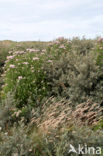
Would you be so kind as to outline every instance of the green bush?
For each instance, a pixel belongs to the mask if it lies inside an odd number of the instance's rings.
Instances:
[[[10,92],[14,92],[15,96],[15,98],[18,102],[17,108],[21,108],[27,105],[27,103],[31,101],[31,106],[37,106],[38,104],[47,93],[47,85],[45,80],[45,76],[44,72],[42,68],[42,65],[44,61],[44,56],[42,55],[38,55],[35,53],[31,52],[17,51],[18,52],[14,52],[11,56],[8,56],[4,70],[4,84],[1,97],[6,97],[7,93]]]
[[[47,66],[47,62],[44,66],[44,71],[46,71],[47,75],[46,77],[50,90],[48,93],[52,96],[59,96],[64,97],[71,100],[73,103],[75,105],[82,102],[87,101],[88,98],[90,98],[95,102],[102,102],[103,98],[102,96],[103,88],[103,81],[102,83],[103,75],[103,71],[97,64],[96,58],[97,56],[95,52],[95,46],[93,50],[92,44],[91,47],[87,50],[89,51],[84,50],[86,51],[81,53],[82,47],[77,44],[78,46],[77,51],[73,44],[74,40],[71,42],[64,39],[62,38],[59,42],[59,40],[54,41],[47,50],[47,57],[51,63],[48,64],[48,66]],[[63,40],[66,45],[64,46],[67,48],[58,48],[61,47]],[[83,40],[84,44],[86,41],[84,42]]]
[[[0,156],[4,156],[2,155],[9,156],[35,156],[33,155],[38,156],[42,156],[41,147],[42,147],[41,142],[42,144],[42,140],[40,140],[40,136],[38,136],[38,142],[33,141],[34,138],[34,141],[37,137],[37,133],[35,130],[36,135],[32,138],[31,137],[28,133],[28,127],[25,127],[22,123],[21,121],[18,126],[16,125],[12,127],[9,131],[2,132],[1,130],[0,135]]]
[[[81,39],[77,38],[79,37],[74,37],[72,40],[72,47],[73,51],[76,51],[74,52],[79,53],[85,55],[89,53],[90,53],[90,52],[95,46],[96,40],[87,39],[84,37]]]
[[[81,41],[75,40],[70,41],[64,38],[60,38],[50,43],[45,53],[42,51],[34,52],[14,51],[7,59],[4,69],[4,73],[3,77],[4,81],[4,85],[2,89],[1,97],[4,98],[3,103],[0,104],[0,156],[4,155],[11,156],[35,156],[71,156],[76,155],[72,153],[68,153],[71,143],[74,147],[78,148],[78,144],[96,147],[99,146],[103,149],[103,134],[102,130],[103,126],[103,122],[102,120],[94,127],[88,127],[78,126],[78,122],[77,125],[72,117],[72,122],[68,121],[71,124],[62,124],[58,128],[54,130],[47,129],[49,124],[51,127],[53,124],[53,120],[57,119],[57,125],[60,118],[61,123],[65,121],[70,118],[69,110],[72,110],[75,105],[80,103],[81,107],[74,107],[77,108],[82,108],[81,112],[89,111],[86,114],[91,115],[89,112],[90,108],[92,113],[98,110],[98,116],[101,112],[99,108],[103,106],[103,95],[102,97],[103,89],[103,75],[102,60],[97,61],[97,55],[100,60],[100,54],[97,49],[92,49],[94,45],[85,40]],[[84,103],[83,105],[81,102],[87,101],[88,98],[92,99],[93,103],[87,105]],[[49,100],[45,102],[46,99],[52,95],[56,97],[54,102]],[[43,120],[48,125],[43,129],[39,127]],[[21,121],[25,123],[29,123],[24,126],[20,121]],[[94,101],[99,102],[99,104],[94,105]],[[82,112],[81,117],[82,118],[86,116]],[[58,99],[63,99],[57,104]],[[100,42],[95,46],[99,46]],[[68,116],[65,116],[67,112]],[[65,103],[65,98],[67,99]],[[61,115],[57,118],[59,114]],[[75,112],[79,110],[75,110]],[[35,124],[40,123],[37,125]]]
[[[17,108],[22,110],[22,115],[27,114],[32,109],[27,106],[40,106],[40,103],[44,97],[49,96],[47,97],[53,96],[57,97],[57,96],[65,98],[71,100],[74,106],[82,102],[87,101],[88,98],[94,100],[92,101],[101,103],[103,99],[102,95],[103,89],[103,71],[97,63],[97,56],[95,52],[96,49],[93,49],[94,44],[91,41],[89,46],[89,41],[85,39],[81,40],[73,39],[72,41],[62,38],[60,38],[50,43],[46,50],[32,52],[28,51],[29,52],[20,51],[15,52],[7,57],[4,73],[4,84],[1,97],[6,96],[9,91],[14,92],[15,98],[18,102],[17,103]],[[83,53],[82,49],[83,45],[87,47],[86,48]],[[98,45],[99,48],[99,42]]]
[[[68,79],[70,87],[68,90],[68,94],[70,95],[70,100],[74,103],[80,103],[85,101],[89,98],[90,98],[97,102],[98,101],[99,103],[101,99],[102,101],[102,90],[99,90],[103,88],[102,87],[99,80],[99,77],[102,73],[99,72],[99,69],[97,65],[96,67],[95,57],[91,54],[93,53],[90,53],[86,55],[74,55],[72,60],[71,61],[71,68],[68,73]],[[73,60],[74,58],[74,62]]]
[[[79,103],[83,102],[89,98],[95,99],[93,101],[99,102],[103,100],[102,95],[102,71],[97,64],[95,53],[95,49],[93,50],[94,45],[92,40],[89,46],[89,41],[85,39],[81,40],[77,39],[73,39],[72,42],[64,38],[58,38],[49,44],[44,55],[42,51],[39,55],[37,53],[23,52],[23,51],[18,53],[14,52],[13,55],[8,57],[5,68],[5,73],[4,79],[5,85],[3,88],[4,95],[9,91],[15,92],[15,98],[19,100],[19,107],[25,106],[28,101],[33,101],[33,106],[34,103],[39,104],[43,97],[47,96],[60,96],[69,99],[74,103]],[[82,49],[83,45],[86,48],[83,53]],[[39,56],[39,60],[31,61],[34,59],[38,59]],[[94,55],[93,53],[94,50]]]
[[[103,38],[99,38],[97,43],[96,46],[96,53],[97,57],[96,61],[97,65],[102,66],[103,66],[103,60],[102,62],[103,58]]]
[[[4,129],[8,130],[6,129],[10,128],[11,124],[12,126],[14,122],[14,119],[12,115],[15,109],[16,103],[15,98],[14,100],[14,95],[13,95],[10,93],[9,92],[6,98],[7,99],[2,100],[0,103],[0,127],[2,127],[2,129],[6,130]]]
[[[75,120],[71,126],[67,127],[62,127],[62,129],[57,130],[59,129],[52,130],[45,135],[44,136],[44,142],[43,140],[44,146],[44,150],[47,156],[79,156],[83,154],[81,153],[82,154],[69,153],[70,145],[70,144],[74,146],[77,151],[78,151],[78,149],[79,143],[82,147],[86,145],[87,145],[87,149],[89,147],[95,147],[93,148],[99,147],[101,148],[101,152],[103,152],[103,143],[102,145],[103,139],[103,132],[102,130],[94,131],[89,127],[87,126],[78,126],[78,125]],[[87,156],[89,156],[89,154],[84,154]],[[95,154],[94,154],[95,156],[97,155]],[[98,155],[101,156],[101,154]]]
[[[67,77],[68,71],[68,66],[67,68],[69,60],[68,55],[71,55],[71,41],[63,38],[57,38],[59,39],[55,40],[49,44],[48,48],[47,46],[46,62],[44,62],[43,67],[46,74],[46,79],[48,83],[48,95],[50,96],[54,95],[52,96],[58,96],[64,94],[65,97],[64,91],[65,92],[66,87],[68,87],[69,86]]]
[[[22,156],[26,155],[25,156],[50,156],[79,156],[79,154],[71,153],[69,153],[70,145],[70,144],[74,146],[77,151],[79,144],[85,147],[86,144],[88,148],[89,147],[95,147],[93,148],[100,147],[102,150],[103,148],[103,132],[102,130],[94,131],[88,127],[82,127],[84,126],[78,127],[79,126],[75,123],[71,126],[73,127],[65,127],[59,130],[55,129],[56,130],[52,130],[47,133],[44,132],[36,129],[33,129],[33,131],[31,131],[31,126],[30,128],[28,124],[28,127],[23,125],[21,121],[19,124],[20,125],[15,125],[8,131],[2,132],[4,131],[0,130],[0,156],[4,155],[7,156],[18,156],[18,155]],[[89,154],[84,154],[87,156],[89,156]],[[101,156],[101,154],[97,154],[100,156]],[[93,155],[96,156],[96,154]]]
[[[47,51],[48,57],[51,59],[58,60],[62,57],[61,56],[65,54],[65,56],[67,52],[68,53],[71,49],[71,41],[62,37],[59,38],[48,44],[50,45],[47,47]]]
[[[8,52],[13,50],[14,51],[23,51],[27,49],[28,48],[36,49],[34,48],[38,49],[42,49],[41,50],[47,46],[47,43],[46,42],[42,42],[38,41],[40,42],[34,42],[36,41],[32,42],[31,41],[29,42],[16,42],[8,40],[4,40],[6,41],[0,41],[0,91],[1,89],[2,84],[3,86],[1,74],[3,73],[3,67],[5,63],[6,57],[9,55]]]

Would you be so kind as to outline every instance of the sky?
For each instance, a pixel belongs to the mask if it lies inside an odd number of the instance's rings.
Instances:
[[[74,37],[81,37],[85,36],[87,38],[94,38],[98,36],[99,36],[103,37],[103,0],[0,0],[0,40],[4,40],[25,41],[48,41],[53,40],[59,37],[71,38]]]

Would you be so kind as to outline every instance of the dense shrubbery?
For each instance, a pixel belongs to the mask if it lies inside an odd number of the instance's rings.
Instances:
[[[79,143],[84,145],[85,143],[89,146],[98,146],[102,147],[103,137],[102,129],[103,125],[102,119],[103,113],[102,109],[103,105],[103,95],[102,97],[103,89],[103,65],[102,61],[103,57],[103,38],[98,41],[94,40],[87,40],[84,38],[81,40],[77,38],[70,40],[63,38],[59,38],[50,43],[45,50],[40,44],[39,48],[37,44],[35,50],[32,42],[28,47],[25,42],[21,43],[16,47],[14,49],[7,58],[4,68],[4,72],[2,76],[4,83],[2,87],[1,96],[2,100],[0,106],[0,126],[1,131],[0,136],[0,154],[10,156],[8,155],[15,156],[22,155],[33,156],[65,156],[69,155],[71,156],[74,154],[68,154],[69,147],[70,143],[76,147]],[[91,128],[87,127],[80,127],[83,123],[85,126],[88,119],[88,124],[92,125]],[[23,122],[24,126],[20,126],[21,122],[19,124],[19,120]],[[76,125],[74,118],[78,118]],[[93,127],[92,123],[95,123],[95,126]],[[100,118],[102,120],[99,122]],[[38,51],[37,46],[39,49]],[[58,128],[55,130],[53,129]]]
[[[97,65],[102,66],[103,66],[103,60],[102,62],[103,58],[103,38],[102,38],[98,39],[98,40],[96,48],[97,60],[96,58]]]
[[[85,101],[89,98],[97,102],[101,102],[103,100],[102,95],[103,89],[102,84],[103,76],[102,67],[100,68],[97,64],[99,56],[101,59],[101,54],[97,55],[95,52],[96,47],[94,45],[94,50],[93,48],[93,44],[92,42],[90,47],[90,44],[88,49],[88,45],[84,51],[83,51],[78,48],[80,48],[77,41],[77,50],[76,52],[76,47],[74,47],[76,41],[74,40],[71,42],[62,38],[61,38],[52,43],[47,50],[47,53],[50,60],[52,60],[52,63],[48,67],[46,63],[44,69],[45,71],[46,69],[47,76],[46,76],[50,89],[50,95],[64,97],[71,100],[74,104],[74,105]],[[86,43],[86,40],[84,40],[84,47]],[[83,47],[83,42],[82,45]]]
[[[72,101],[72,106],[75,106],[80,103],[88,100],[88,98],[95,102],[101,103],[103,99],[102,95],[103,89],[102,85],[103,81],[103,77],[102,66],[99,66],[98,63],[99,58],[101,58],[101,51],[97,50],[101,48],[101,43],[102,43],[101,39],[97,45],[93,47],[93,42],[83,39],[81,42],[79,39],[75,39],[72,41],[63,38],[59,38],[48,44],[47,50],[28,49],[25,51],[17,51],[10,54],[7,59],[4,70],[4,84],[1,96],[3,97],[9,93],[7,92],[13,92],[15,98],[18,102],[16,106],[18,110],[20,109],[22,115],[20,116],[24,116],[31,111],[31,106],[36,108],[36,107],[40,106],[43,98],[52,96],[64,98],[68,99]],[[86,49],[82,51],[83,43]],[[75,50],[77,46],[77,51]],[[79,47],[79,43],[81,43],[80,45]]]
[[[35,128],[32,132],[31,129],[28,125],[28,127],[25,126],[21,123],[20,122],[18,128],[16,125],[9,131],[5,131],[4,134],[2,130],[1,129],[0,136],[0,155],[3,156],[3,155],[8,156],[19,156],[17,155],[24,156],[49,156],[72,156],[77,155],[79,156],[79,154],[71,153],[69,153],[70,145],[71,144],[77,149],[79,145],[84,146],[86,145],[90,147],[95,147],[93,148],[99,147],[103,148],[103,131],[94,131],[87,127],[85,127],[81,126],[81,128],[76,125],[75,123],[75,126],[67,128],[67,127],[60,130],[55,129],[55,130],[50,131],[47,133],[41,131],[41,132],[36,129]],[[87,156],[89,156],[89,154],[84,154]],[[100,156],[101,156],[101,154],[97,154]],[[95,156],[96,156],[95,152],[94,155]]]
[[[28,99],[34,102],[40,102],[40,98],[41,100],[43,94],[43,97],[48,94],[48,96],[60,96],[72,100],[73,104],[83,102],[89,98],[91,98],[95,101],[99,102],[103,100],[102,97],[102,69],[100,69],[98,65],[98,61],[101,57],[100,51],[98,57],[95,52],[95,49],[93,53],[93,42],[88,41],[84,39],[80,43],[80,39],[75,39],[71,42],[72,41],[62,38],[60,38],[50,43],[46,50],[46,52],[44,53],[34,54],[37,52],[22,52],[16,53],[20,55],[19,56],[15,55],[16,51],[12,56],[8,56],[8,58],[5,69],[5,86],[3,90],[5,94],[6,93],[11,90],[16,93],[16,98],[20,100],[22,104],[21,105],[28,102]],[[86,49],[82,51],[83,44]],[[82,43],[80,46],[77,44]],[[76,48],[77,46],[77,50],[76,52]],[[36,59],[33,61],[31,60]]]
[[[4,66],[7,55],[8,57],[8,52],[12,50],[14,51],[18,51],[25,50],[28,48],[36,49],[34,48],[38,49],[36,48],[41,49],[42,49],[46,47],[47,45],[47,43],[45,42],[15,42],[7,40],[3,41],[0,41],[0,88],[1,90],[1,86],[3,83],[1,76],[1,75],[3,71],[2,67]]]
[[[46,71],[46,77],[48,84],[48,85],[50,89],[49,96],[54,95],[52,96],[57,96],[63,94],[61,93],[65,92],[66,85],[68,88],[67,75],[68,69],[67,64],[68,66],[69,59],[68,55],[71,55],[71,41],[68,40],[63,38],[60,38],[56,40],[51,43],[47,48],[47,59],[49,63],[48,66],[46,62],[45,63],[43,66],[44,68],[45,73]]]
[[[90,51],[94,48],[97,41],[95,40],[88,39],[88,40],[84,38],[80,39],[78,37],[74,37],[76,38],[73,38],[72,43],[72,47],[73,51],[75,51],[77,53],[83,54],[84,55],[88,53],[90,53]]]
[[[15,94],[15,99],[18,100],[19,105],[18,103],[17,107],[20,108],[25,107],[30,100],[32,105],[34,106],[39,103],[44,96],[46,95],[47,89],[47,85],[45,79],[45,74],[42,68],[42,66],[44,59],[43,55],[39,55],[38,57],[35,53],[30,53],[19,51],[21,52],[17,52],[13,53],[13,55],[7,57],[8,59],[6,63],[4,76],[4,80],[5,86],[4,84],[3,89],[2,96],[4,96],[9,92],[14,92]]]

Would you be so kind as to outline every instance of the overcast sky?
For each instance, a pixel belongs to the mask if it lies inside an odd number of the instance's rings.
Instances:
[[[74,36],[78,36],[80,37],[84,36],[88,38],[94,38],[97,36],[103,36],[103,0],[0,0],[0,40],[7,40],[5,39],[18,41],[29,40],[38,40],[45,41],[52,40],[61,36],[63,36],[67,38],[70,38]]]

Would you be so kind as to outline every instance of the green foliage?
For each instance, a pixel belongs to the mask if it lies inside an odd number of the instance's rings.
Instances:
[[[94,131],[100,130],[101,129],[102,131],[103,127],[103,119],[101,119],[93,128]]]
[[[47,62],[44,66],[44,70],[47,74],[46,78],[50,89],[50,96],[59,96],[64,97],[71,100],[74,104],[74,105],[85,101],[89,98],[90,98],[96,102],[101,102],[103,99],[102,95],[103,89],[103,81],[102,83],[103,75],[103,71],[97,64],[96,59],[97,55],[95,55],[95,51],[92,46],[93,46],[91,41],[91,45],[88,49],[88,45],[86,48],[83,53],[81,43],[79,46],[80,40],[79,43],[75,39],[71,42],[64,39],[61,40],[57,40],[53,42],[47,50],[48,57],[51,62],[51,63],[47,65]],[[84,40],[80,42],[85,45],[86,40]],[[63,47],[62,42],[66,45]],[[63,48],[62,47],[60,50],[61,44]]]
[[[103,40],[99,41],[95,47],[96,40],[86,40],[84,37],[82,40],[75,38],[71,41],[64,38],[58,38],[58,39],[50,43],[46,50],[42,48],[46,47],[47,43],[33,42],[27,42],[13,43],[6,40],[6,48],[2,49],[5,53],[5,56],[2,56],[3,63],[0,67],[3,66],[4,62],[9,50],[13,48],[13,52],[8,56],[4,66],[4,72],[1,78],[1,85],[4,80],[4,86],[2,86],[2,90],[1,95],[2,100],[0,106],[0,156],[4,155],[11,156],[35,156],[73,156],[73,152],[68,154],[70,144],[77,148],[78,144],[91,146],[95,147],[99,146],[103,149],[103,120],[99,121],[96,126],[86,127],[80,126],[79,120],[76,124],[72,115],[79,118],[84,121],[83,118],[90,118],[91,124],[93,120],[91,117],[91,113],[94,118],[98,114],[99,118],[102,116],[103,96],[103,65],[102,61],[103,57]],[[92,103],[86,102],[89,98]],[[72,116],[72,121],[71,123],[70,120]],[[47,128],[51,126],[52,129]],[[58,128],[56,130],[53,126]],[[78,110],[81,110],[79,114]],[[96,121],[97,123],[98,116]],[[0,56],[4,54],[0,54]],[[22,126],[22,122],[24,123]]]
[[[81,39],[77,38],[79,37],[74,37],[72,41],[72,47],[73,51],[76,51],[74,52],[79,53],[85,55],[89,53],[90,53],[91,49],[92,51],[95,46],[96,40],[87,39],[84,37]]]
[[[103,60],[102,62],[103,58],[103,38],[99,38],[96,46],[96,53],[97,57],[96,61],[97,65],[102,66],[103,66]]]
[[[19,56],[15,56],[15,51],[11,57],[15,57],[12,60],[11,58],[8,64],[8,60],[6,64],[5,79],[6,77],[5,82],[4,93],[6,93],[11,90],[15,92],[17,100],[18,98],[21,104],[18,106],[21,107],[25,105],[28,101],[33,101],[33,105],[36,101],[37,105],[45,95],[52,96],[59,96],[64,97],[71,100],[74,103],[79,103],[83,102],[89,98],[92,98],[94,101],[99,102],[103,100],[102,95],[103,88],[102,90],[103,83],[102,80],[102,71],[97,64],[95,53],[95,49],[93,55],[93,45],[94,47],[93,41],[89,40],[87,40],[84,38],[81,40],[74,38],[71,43],[71,41],[63,38],[59,38],[50,43],[44,55],[41,51],[40,56],[36,54],[28,52],[20,52],[24,54],[21,54],[21,56],[19,52]],[[34,61],[35,63],[32,62],[33,57],[40,57],[39,60],[40,61],[36,60]],[[10,64],[15,66],[16,68],[11,67],[12,69],[9,68]],[[33,73],[33,67],[37,68]],[[39,71],[39,74],[36,73]],[[83,47],[85,47],[84,51]],[[22,80],[18,80],[18,78],[20,79]],[[48,90],[47,88],[48,85]]]
[[[71,49],[71,41],[62,37],[60,38],[59,38],[50,43],[48,47],[47,48],[47,52],[48,56],[50,59],[59,60],[62,56],[63,55],[65,54],[65,56],[67,52],[68,53]]]
[[[3,132],[1,129],[0,136],[0,156],[4,155],[7,156],[17,155],[24,156],[43,156],[41,155],[48,156],[73,156],[76,154],[74,153],[68,153],[70,148],[70,144],[71,144],[77,149],[79,144],[82,146],[88,145],[86,146],[91,147],[95,147],[93,148],[99,147],[103,148],[103,131],[98,130],[98,133],[97,131],[95,132],[89,128],[87,127],[82,127],[84,126],[79,127],[75,122],[75,127],[74,124],[71,128],[65,127],[61,130],[57,130],[57,129],[49,131],[48,133],[41,132],[36,129],[33,129],[30,134],[30,127],[25,126],[20,122],[18,126],[16,125],[15,125],[8,131]],[[88,154],[85,155],[88,156]]]
[[[82,127],[84,126],[78,127],[78,126],[76,123],[75,126],[74,125],[71,129],[69,128],[70,129],[64,128],[64,130],[62,132],[58,131],[51,131],[53,132],[49,134],[51,135],[46,136],[47,139],[45,147],[46,147],[47,155],[48,156],[79,156],[79,154],[72,153],[68,153],[70,148],[70,144],[72,144],[75,148],[76,149],[77,149],[79,144],[83,146],[87,145],[89,147],[95,147],[95,148],[99,146],[102,150],[103,146],[102,142],[103,140],[103,133],[102,131],[98,131],[98,135],[97,136],[97,132],[95,132],[89,128],[87,127]],[[84,154],[87,156],[89,156],[89,154]],[[94,154],[95,156],[97,155],[95,154]]]
[[[16,42],[8,41],[0,41],[0,91],[1,89],[2,84],[3,86],[3,81],[1,75],[3,72],[3,67],[5,63],[6,57],[8,55],[8,51],[9,51],[14,47],[15,43]]]
[[[98,96],[97,92],[98,93],[100,89],[101,88],[96,89],[98,84],[100,88],[101,87],[101,85],[99,81],[96,79],[99,79],[99,70],[97,66],[96,65],[94,57],[90,52],[89,54],[85,55],[77,55],[75,54],[71,60],[71,68],[68,73],[69,76],[68,76],[70,87],[68,91],[68,93],[70,96],[70,100],[74,103],[80,103],[85,101],[89,98],[91,98],[95,101],[101,102],[99,101],[102,100],[102,97],[100,97],[102,93],[102,90]]]
[[[68,71],[68,66],[67,68],[69,60],[68,54],[69,55],[71,55],[71,41],[68,40],[63,38],[58,38],[58,39],[49,44],[48,48],[47,49],[47,56],[46,61],[43,65],[44,70],[46,74],[46,77],[48,84],[49,91],[48,92],[49,96],[56,96],[64,94],[64,97],[65,95],[64,93],[66,88],[67,87],[69,86],[67,77]]]
[[[10,93],[8,93],[6,99],[2,100],[0,103],[0,127],[4,128],[2,129],[7,129],[11,126],[14,121],[13,116],[12,118],[12,114],[15,108],[16,104],[16,102],[14,98],[14,95]]]
[[[23,50],[23,51],[27,49],[28,48],[32,48],[36,49],[34,48],[42,50],[43,49],[47,46],[47,43],[45,42],[39,42],[41,41],[37,42],[33,41],[28,42],[30,41],[24,42],[16,42],[8,40],[4,40],[6,41],[0,41],[0,91],[1,89],[2,84],[3,84],[1,75],[3,71],[3,68],[2,67],[4,66],[7,55],[8,57],[8,52],[13,50],[14,51],[19,51]]]
[[[19,122],[20,126],[14,126],[10,131],[3,133],[2,131],[0,134],[0,156],[4,156],[2,155],[9,156],[25,156],[23,155],[28,156],[39,156],[37,155],[41,156],[40,152],[38,148],[38,141],[35,145],[34,143],[30,137],[29,135],[28,137],[28,128],[26,127],[21,123],[20,124]]]
[[[46,86],[45,76],[44,72],[42,68],[42,64],[44,60],[44,57],[40,55],[38,56],[37,54],[33,53],[26,52],[20,51],[21,52],[16,52],[12,54],[14,55],[9,56],[5,66],[4,81],[5,85],[3,87],[2,96],[6,96],[6,95],[9,91],[15,93],[15,98],[18,102],[17,108],[21,108],[26,105],[30,100],[32,106],[36,106],[42,99],[46,94],[47,90],[47,84]]]

